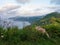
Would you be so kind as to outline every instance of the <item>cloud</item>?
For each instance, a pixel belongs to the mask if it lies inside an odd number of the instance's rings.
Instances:
[[[6,5],[5,5],[1,7],[0,8],[0,15],[4,17],[4,16],[9,17],[10,16],[14,16],[14,14],[17,12],[15,12],[19,7],[20,9],[20,6],[12,4],[8,4]],[[11,13],[14,12],[13,14]],[[11,15],[11,14],[12,14],[12,15]]]
[[[18,14],[21,16],[39,16],[44,15],[50,13],[55,11],[49,8],[43,8],[45,9],[39,8],[41,9],[37,8],[32,10],[27,10],[17,11],[17,15]],[[39,9],[39,10],[38,11],[38,9]]]
[[[20,8],[20,6],[9,4],[7,5],[6,5],[0,8],[0,12],[6,12],[16,9]]]
[[[13,5],[9,4],[11,5],[6,5],[1,8],[0,9],[0,15],[6,15],[6,17],[19,16],[39,16],[47,14],[55,11],[59,11],[60,9],[60,7],[58,6],[48,6],[44,7],[38,6],[34,7],[36,6],[25,6],[21,7],[17,5]]]
[[[46,6],[46,7],[42,7],[40,6],[40,7],[36,7],[35,9],[34,7],[31,6],[31,8],[29,7],[27,8],[24,7],[25,8],[17,11],[18,14],[20,14],[20,17],[22,15],[22,16],[40,16],[40,15],[45,15],[45,14],[48,14],[48,13],[55,12],[56,10],[57,12],[60,10],[60,6]],[[32,8],[33,8],[33,9]],[[31,10],[30,10],[31,9]]]
[[[22,4],[29,2],[31,0],[15,0],[19,3],[23,3]]]
[[[50,6],[52,7],[48,7],[48,8],[57,12],[60,12],[60,6]]]
[[[51,4],[52,3],[60,5],[60,0],[51,0]]]

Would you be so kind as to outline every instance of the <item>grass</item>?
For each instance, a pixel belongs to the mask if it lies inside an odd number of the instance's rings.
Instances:
[[[1,27],[0,28],[0,45],[60,45],[60,36],[59,38],[60,35],[55,35],[55,33],[50,31],[49,30],[49,35],[51,32],[51,36],[52,35],[50,39],[45,35],[43,35],[38,31],[37,31],[31,27],[29,27],[31,28],[27,27],[23,29],[19,29],[16,27],[4,29]],[[60,32],[56,33],[57,34]],[[50,27],[49,29],[51,29]],[[2,36],[4,37],[1,37]]]

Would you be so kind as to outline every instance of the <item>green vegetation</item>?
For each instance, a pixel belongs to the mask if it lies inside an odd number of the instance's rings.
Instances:
[[[56,12],[55,12],[48,14],[43,18],[35,22],[34,25],[38,25],[42,26],[52,24],[56,23],[60,23],[60,13]]]
[[[60,31],[59,31],[60,28],[54,28],[54,26],[51,25],[49,26],[48,27],[46,26],[45,28],[46,28],[46,29],[50,36],[50,39],[46,35],[42,35],[39,31],[34,30],[34,28],[31,27],[27,27],[23,29],[18,29],[16,26],[15,28],[7,28],[7,29],[4,29],[0,27],[0,45],[60,45]],[[46,27],[47,27],[47,28]],[[52,28],[53,28],[53,29]],[[52,29],[52,30],[51,29]],[[55,29],[56,29],[56,30]],[[56,31],[56,32],[55,32]]]
[[[48,19],[45,19],[49,17],[50,16],[46,17],[46,16],[42,19],[33,24],[34,25],[28,26],[22,29],[18,29],[18,27],[14,27],[5,29],[1,27],[0,28],[0,45],[60,45],[60,18],[56,17],[55,18],[55,14],[54,12],[54,16],[53,16]],[[43,27],[44,28],[45,28],[48,33],[50,37],[49,39],[44,33],[44,35],[35,29],[35,26],[39,26],[38,25]],[[50,17],[52,15],[51,13]],[[57,14],[56,16],[58,16]],[[43,21],[43,25],[42,23]]]

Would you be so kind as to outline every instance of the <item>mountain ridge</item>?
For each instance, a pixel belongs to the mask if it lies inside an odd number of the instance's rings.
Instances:
[[[41,19],[35,22],[34,24],[39,25],[45,25],[55,23],[60,23],[60,13],[56,12],[54,12],[49,14],[48,14]]]
[[[30,17],[16,17],[8,18],[13,20],[16,21],[27,21],[31,23],[32,23],[44,17],[45,16],[34,16]]]

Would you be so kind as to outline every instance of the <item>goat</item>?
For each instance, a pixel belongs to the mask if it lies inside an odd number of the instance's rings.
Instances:
[[[49,35],[45,29],[39,26],[36,26],[35,29],[39,31],[43,34],[47,34],[46,35],[49,39]]]

